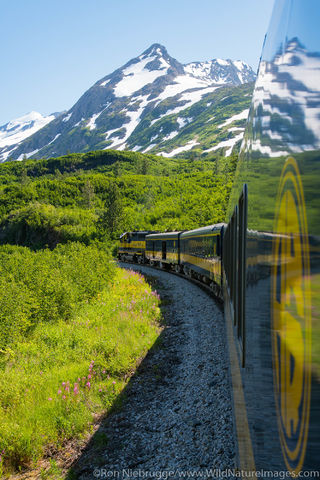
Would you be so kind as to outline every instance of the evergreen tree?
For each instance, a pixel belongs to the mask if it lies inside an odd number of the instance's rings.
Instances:
[[[111,182],[109,186],[105,203],[104,209],[99,216],[98,223],[98,227],[101,231],[103,237],[106,235],[113,238],[120,232],[123,221],[123,204],[119,189],[115,182]]]
[[[85,183],[85,184],[82,189],[83,199],[84,206],[89,209],[93,208],[94,204],[95,195],[94,188],[89,179]]]
[[[26,168],[23,168],[22,172],[21,170],[21,185],[25,186],[26,185],[30,182],[30,180],[28,176],[28,173]]]

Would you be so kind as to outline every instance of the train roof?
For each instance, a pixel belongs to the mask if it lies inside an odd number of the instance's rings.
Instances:
[[[179,234],[183,233],[181,232],[183,231],[174,231],[172,232],[168,232],[160,233],[150,234],[146,236],[146,240],[150,240],[163,239],[161,238],[167,239],[171,238],[174,239],[178,238]]]
[[[196,236],[207,235],[213,232],[217,232],[222,230],[222,228],[227,224],[223,223],[219,223],[217,224],[211,225],[204,227],[199,228],[189,231],[184,232],[181,234],[181,238],[185,238],[191,236]]]
[[[146,235],[152,233],[150,232],[155,233],[155,231],[150,231],[151,230],[147,231],[128,231],[121,234],[119,238],[121,239],[124,236],[128,234],[144,234]]]

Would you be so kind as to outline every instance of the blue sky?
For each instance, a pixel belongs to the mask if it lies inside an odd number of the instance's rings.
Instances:
[[[57,111],[68,110],[91,85],[146,49],[153,43],[162,43],[167,49],[169,54],[183,63],[207,60],[218,57],[245,60],[256,70],[263,41],[270,18],[274,0],[80,0],[0,0],[1,13],[0,20],[0,54],[2,71],[0,77],[0,126],[12,119],[34,110],[47,114]]]

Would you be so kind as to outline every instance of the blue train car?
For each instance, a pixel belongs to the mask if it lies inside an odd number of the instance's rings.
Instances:
[[[245,471],[257,470],[286,472],[293,477],[303,471],[305,476],[311,475],[310,471],[319,470],[320,430],[320,169],[320,0],[277,0],[275,5],[270,27],[266,36],[248,120],[229,206],[224,241],[224,285],[225,311],[231,357],[235,415],[238,444],[238,466]],[[262,472],[259,476],[268,478],[269,474]]]

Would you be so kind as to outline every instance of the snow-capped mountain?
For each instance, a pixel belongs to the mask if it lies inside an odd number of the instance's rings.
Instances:
[[[84,152],[90,150],[111,148],[121,150],[126,149],[171,155],[166,149],[167,143],[178,137],[182,130],[194,123],[196,114],[193,108],[193,119],[185,114],[198,103],[209,108],[214,102],[215,94],[223,88],[235,88],[255,79],[255,74],[245,62],[217,59],[206,62],[195,62],[184,65],[171,57],[163,46],[154,44],[139,56],[131,60],[122,67],[98,81],[87,91],[69,111],[53,119],[36,133],[32,131],[27,139],[17,138],[17,143],[11,143],[9,152],[7,143],[0,151],[0,159],[3,161],[9,158],[20,159],[24,156],[35,158],[63,155],[67,152]],[[194,138],[188,141],[189,150],[199,143],[198,139]],[[242,113],[235,110],[232,114]]]
[[[16,145],[20,143],[28,137],[32,135],[45,126],[60,115],[58,112],[47,116],[43,116],[37,112],[33,111],[0,127],[0,150],[2,156],[5,160],[16,147]]]

